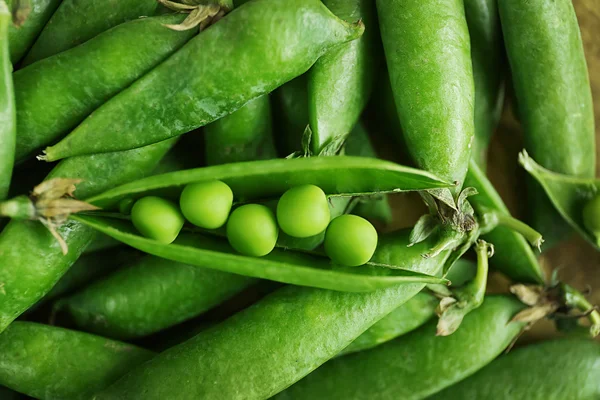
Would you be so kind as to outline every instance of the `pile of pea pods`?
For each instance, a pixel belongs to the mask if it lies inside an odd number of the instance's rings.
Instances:
[[[600,252],[600,180],[595,179],[596,151],[593,102],[580,30],[571,0],[0,0],[0,399],[329,399],[521,399],[592,400],[600,397],[600,315],[581,288],[572,287],[541,267],[538,256],[575,232]],[[490,142],[505,107],[505,91],[524,132],[524,150],[512,162],[522,168],[529,216],[524,222],[513,217],[485,173]],[[524,344],[521,335],[543,318],[555,323],[561,338]],[[511,284],[490,294],[488,279],[492,270]],[[400,213],[411,216],[411,225],[394,230]]]

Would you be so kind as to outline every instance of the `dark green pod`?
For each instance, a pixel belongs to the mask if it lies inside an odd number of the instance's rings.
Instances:
[[[0,271],[0,280],[3,284],[2,299],[0,306],[0,332],[4,330],[13,320],[43,297],[78,258],[85,248],[95,238],[95,233],[92,229],[74,221],[69,221],[57,230],[69,247],[68,255],[63,255],[60,247],[56,240],[42,224],[36,221],[24,221],[12,220],[0,234],[0,257],[2,264]],[[84,180],[77,186],[76,197],[83,198],[96,194],[111,187],[140,178],[150,173],[162,157],[175,142],[171,140],[142,148],[125,152],[71,158],[60,163],[52,170],[47,179],[62,177]]]
[[[132,368],[152,358],[154,353],[132,345],[88,334],[35,323],[18,321],[14,323],[0,335],[0,384],[19,392],[36,398],[52,400],[88,399],[91,394],[109,385]]]
[[[439,0],[423,2],[419,0],[377,0],[377,8],[390,79],[397,109],[408,150],[418,166],[457,184],[452,190],[460,191],[468,168],[474,131],[474,84],[469,35],[463,1],[459,0]]]
[[[60,300],[57,304],[58,309],[68,313],[79,328],[108,337],[126,340],[151,334],[196,316],[219,304],[257,281],[240,275],[208,269],[204,269],[152,256],[146,256],[140,260],[67,298]]]
[[[194,30],[177,32],[162,25],[166,23],[179,23],[184,19],[184,15],[167,15],[162,17],[145,18],[125,23],[105,32],[83,44],[72,49],[41,61],[18,71],[14,75],[16,103],[17,107],[17,141],[16,160],[22,160],[34,151],[59,139],[105,102],[157,65],[182,46],[195,34]],[[135,42],[135,50],[130,46]]]
[[[432,399],[455,400],[508,400],[517,399],[540,400],[594,400],[600,398],[600,345],[592,340],[563,339],[534,344],[511,351],[471,377],[435,395]]]
[[[14,161],[16,134],[16,114],[12,75],[12,66],[9,53],[10,28],[12,24],[12,19],[11,14],[4,0],[0,1],[0,201],[7,197],[11,180]]]
[[[341,351],[372,325],[418,293],[423,288],[423,284],[407,284],[367,293],[346,293],[293,286],[284,287],[222,323],[203,332],[191,339],[166,351],[148,363],[136,369],[107,389],[97,394],[94,399],[127,399],[143,397],[148,400],[169,398],[186,399],[209,398],[244,399],[265,399],[277,393],[298,380]],[[382,238],[375,257],[378,262],[402,263],[417,271],[437,274],[448,254],[426,259],[420,255],[434,244],[430,240],[407,248],[409,232],[404,231]]]
[[[364,29],[362,24],[348,24],[338,19],[318,0],[254,0],[236,9],[192,40],[174,55],[106,103],[58,144],[46,149],[46,160],[51,161],[75,155],[97,153],[135,148],[177,136],[209,123],[238,109],[250,100],[267,93],[306,71],[322,55],[334,46],[360,37]]]
[[[467,315],[458,331],[447,337],[436,336],[436,321],[432,321],[413,333],[368,351],[352,354],[329,362],[281,394],[277,399],[313,399],[317,398],[336,399],[422,399],[470,375],[491,361],[507,347],[520,331],[524,324],[511,322],[512,317],[523,307],[516,299],[498,296],[488,296],[481,307]]]

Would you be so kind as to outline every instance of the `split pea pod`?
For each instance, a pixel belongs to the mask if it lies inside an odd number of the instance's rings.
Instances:
[[[561,339],[534,344],[514,350],[495,361],[471,377],[435,395],[431,399],[490,400],[506,400],[519,398],[531,400],[591,400],[600,398],[600,345],[595,341],[576,339]]]
[[[295,0],[284,2],[277,0],[254,0],[239,7],[188,43],[174,55],[106,103],[59,143],[46,149],[46,160],[50,161],[76,155],[131,149],[177,136],[209,123],[238,109],[250,100],[270,92],[284,83],[305,72],[322,55],[334,46],[360,37],[365,29],[362,24],[348,24],[338,19],[319,0]]]
[[[95,231],[75,221],[68,221],[57,230],[68,246],[69,252],[63,256],[60,246],[50,232],[40,222],[12,220],[4,229],[0,235],[0,257],[2,264],[0,271],[0,281],[3,289],[0,293],[0,332],[4,330],[12,321],[43,297],[78,258],[85,248],[95,238]],[[59,178],[83,179],[75,193],[81,199],[101,192],[113,186],[140,178],[150,173],[175,141],[166,141],[150,146],[125,152],[71,158],[60,163],[52,170],[46,179]]]
[[[504,350],[519,333],[523,324],[509,321],[523,306],[513,298],[498,296],[487,296],[482,306],[466,316],[459,330],[452,335],[444,337],[436,336],[436,321],[432,321],[416,331],[373,349],[330,361],[276,397],[278,399],[311,399],[316,398],[339,399],[422,399],[470,375],[490,362]]]
[[[0,335],[0,384],[32,397],[50,400],[81,399],[88,399],[91,394],[109,385],[134,367],[141,364],[154,356],[153,352],[128,344],[80,332],[35,323],[16,321]]]
[[[194,30],[180,32],[167,28],[163,24],[182,22],[185,16],[178,14],[139,19],[125,23],[105,32],[77,47],[34,64],[15,73],[14,78],[17,113],[17,141],[16,160],[22,160],[41,147],[55,142],[113,96],[150,70],[186,43],[195,34]],[[135,51],[132,52],[131,43],[135,43]]]
[[[525,148],[541,166],[558,173],[593,179],[595,172],[595,137],[593,105],[584,51],[576,15],[571,0],[546,1],[542,0],[523,1],[515,0],[500,0],[498,3],[506,48],[511,69],[519,113],[524,129]],[[531,181],[530,192],[532,225],[546,237],[547,247],[562,239],[569,228],[556,212],[539,185]]]
[[[298,380],[337,354],[372,325],[418,293],[424,286],[420,284],[398,285],[368,293],[347,293],[294,286],[284,287],[245,310],[189,340],[162,353],[151,361],[135,369],[111,386],[95,395],[94,399],[127,399],[141,397],[149,400],[166,398],[191,399],[201,398],[262,399],[272,396]],[[374,258],[380,261],[405,264],[415,271],[434,274],[440,271],[448,254],[444,253],[436,257],[425,259],[420,255],[433,244],[430,240],[407,248],[409,232],[403,231],[382,238]]]
[[[9,28],[12,23],[12,19],[11,14],[4,0],[0,1],[0,201],[6,198],[9,190],[12,174],[14,159],[16,135],[16,115],[12,76],[12,65],[9,53]]]
[[[463,1],[457,0],[426,1],[414,0],[376,0],[381,32],[395,103],[408,149],[416,165],[458,184],[451,190],[460,191],[468,168],[474,132],[474,85],[469,36]]]

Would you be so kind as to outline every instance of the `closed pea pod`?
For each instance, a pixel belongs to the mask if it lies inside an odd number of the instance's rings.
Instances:
[[[180,22],[184,17],[180,15],[169,15],[159,17],[138,19],[118,26],[75,48],[20,70],[14,74],[18,133],[16,159],[22,160],[34,151],[59,139],[98,107],[154,67],[187,42],[194,35],[194,31],[177,32],[163,26],[162,24]],[[131,42],[137,44],[134,52],[131,48]]]
[[[70,156],[135,148],[182,134],[209,123],[238,109],[250,100],[267,93],[304,72],[323,54],[332,47],[361,36],[364,27],[360,24],[350,25],[336,18],[319,0],[295,0],[291,3],[274,0],[255,0],[236,9],[191,41],[173,56],[98,109],[93,118],[89,118],[58,144],[46,149],[46,160],[51,161]],[[174,84],[172,77],[175,72],[179,83]],[[98,136],[99,125],[106,134]],[[251,74],[239,65],[249,66]],[[269,51],[270,57],[264,58],[265,51]],[[253,66],[261,66],[258,73]],[[249,26],[253,34],[248,34]]]
[[[2,200],[7,196],[11,180],[15,150],[16,124],[16,115],[12,76],[12,66],[9,54],[9,28],[12,23],[11,15],[5,2],[1,0],[0,5],[0,200]]]

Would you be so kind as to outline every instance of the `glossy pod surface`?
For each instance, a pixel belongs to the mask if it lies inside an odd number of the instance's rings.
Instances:
[[[12,220],[0,234],[0,257],[2,264],[0,271],[0,282],[4,282],[0,312],[0,332],[15,318],[30,307],[46,294],[76,260],[95,236],[95,232],[90,228],[74,221],[69,221],[57,230],[70,248],[67,255],[63,255],[59,245],[56,240],[42,224],[36,221],[22,221]],[[96,194],[116,185],[140,178],[150,173],[175,141],[166,141],[151,146],[126,152],[71,158],[58,164],[46,178],[50,179],[60,177],[84,180],[77,187],[75,195],[82,198]]]
[[[431,399],[456,400],[506,400],[519,398],[534,400],[591,400],[600,398],[600,345],[592,340],[563,339],[529,345],[512,351],[469,378],[441,392]]]
[[[507,347],[520,331],[522,324],[508,322],[523,307],[515,299],[497,296],[488,296],[482,306],[466,316],[459,330],[450,336],[442,337],[436,336],[436,321],[432,321],[416,331],[391,342],[381,345],[374,349],[346,356],[329,362],[281,394],[277,399],[312,399],[316,398],[339,399],[422,399],[470,375],[491,361]]]
[[[319,0],[294,0],[283,2],[276,0],[255,0],[236,9],[199,35],[166,61],[101,107],[95,114],[93,119],[89,118],[58,144],[45,150],[49,161],[75,155],[130,149],[153,143],[182,134],[209,123],[238,109],[250,100],[270,92],[284,83],[305,72],[322,55],[332,47],[361,36],[364,28],[361,24],[350,25],[338,19]],[[248,34],[248,26],[252,26],[252,34]],[[263,57],[266,51],[270,57]]]
[[[12,25],[12,19],[8,7],[4,1],[0,1],[0,201],[5,199],[8,193],[11,180],[14,159],[16,135],[16,119],[15,102],[13,89],[12,70],[12,65],[9,53],[9,29]]]
[[[469,36],[463,1],[457,0],[440,0],[424,2],[417,0],[377,0],[377,8],[386,58],[397,110],[408,149],[416,165],[458,185],[451,189],[458,192],[461,188],[468,168],[474,131],[474,88]]]
[[[14,323],[0,335],[0,384],[35,398],[54,400],[77,399],[88,399],[92,393],[109,385],[129,370],[153,357],[154,353],[132,345],[88,334],[46,325],[20,321]]]
[[[186,17],[181,15],[168,15],[159,17],[138,19],[118,26],[70,50],[54,56],[17,71],[14,76],[17,111],[17,160],[21,160],[41,147],[55,142],[113,96],[150,70],[187,42],[195,34],[194,30],[179,32],[167,28],[162,24],[179,23]],[[132,52],[131,43],[135,43],[135,51]]]
[[[150,362],[136,369],[107,389],[97,394],[94,399],[128,399],[142,397],[148,400],[170,398],[186,399],[209,398],[246,399],[265,399],[277,393],[298,380],[338,353],[372,325],[415,295],[424,287],[423,283],[395,286],[369,293],[358,294],[289,286],[281,289],[222,323],[203,332],[191,339],[162,353]],[[407,249],[408,232],[403,231],[390,238],[388,245],[379,248],[379,253],[383,260],[409,264],[411,269],[427,273],[437,273],[441,268],[447,253],[427,260],[420,255],[433,244],[423,242]]]

